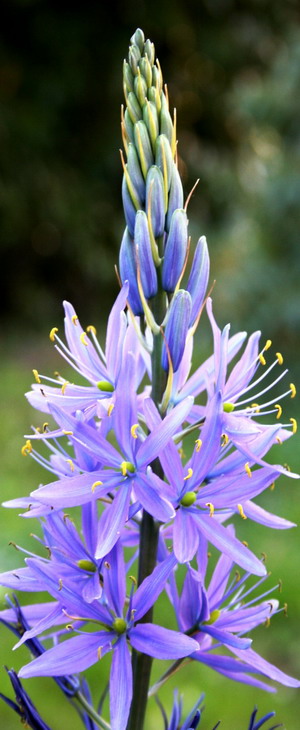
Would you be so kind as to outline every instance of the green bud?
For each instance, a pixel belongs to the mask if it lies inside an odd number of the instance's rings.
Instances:
[[[152,69],[148,58],[147,56],[141,58],[139,63],[139,67],[142,75],[146,82],[147,86],[147,88],[151,87],[152,81]]]
[[[121,635],[121,634],[125,633],[127,627],[127,623],[126,622],[122,617],[117,617],[113,622],[112,627],[116,633]]]
[[[108,381],[102,380],[104,381],[98,381],[97,386],[99,389],[100,390],[106,392],[114,392],[114,386]]]
[[[138,28],[130,39],[132,44],[138,46],[139,50],[142,55],[144,48],[144,44],[145,38],[142,29]]]
[[[192,505],[196,501],[197,495],[194,491],[188,491],[184,496],[180,502],[181,506],[186,507],[188,507]]]
[[[134,132],[135,144],[137,149],[144,178],[146,178],[149,167],[153,164],[153,156],[149,137],[146,124],[142,121],[138,121],[134,127]]]
[[[170,144],[166,136],[162,134],[157,138],[156,147],[156,157],[155,162],[157,166],[161,169],[163,175],[164,181],[165,191],[166,197],[170,188],[174,164]]]
[[[123,69],[123,76],[124,84],[126,88],[127,92],[133,91],[134,89],[134,78],[130,67],[126,60],[124,60]]]
[[[148,97],[150,102],[151,101],[155,106],[158,114],[160,114],[161,108],[161,96],[155,86],[151,86],[151,87],[148,92]]]
[[[140,120],[142,117],[142,111],[137,99],[134,93],[133,92],[129,92],[127,100],[127,106],[130,118],[133,123],[133,124]]]
[[[223,411],[227,413],[231,413],[234,409],[235,407],[233,403],[229,402],[224,402],[223,405]]]
[[[132,121],[131,121],[128,109],[126,108],[124,116],[124,122],[126,134],[128,138],[128,140],[134,143],[134,127]]]
[[[166,136],[172,148],[174,132],[173,124],[170,113],[169,113],[167,100],[163,92],[161,95],[161,106],[160,127],[160,132]]]
[[[148,39],[147,39],[144,45],[144,53],[147,57],[151,66],[154,64],[155,56],[155,48],[153,43]]]
[[[141,170],[138,155],[134,144],[129,143],[128,147],[127,160],[127,168],[130,179],[132,183],[140,201],[144,203],[145,197],[145,184],[143,176]]]
[[[143,108],[144,105],[146,100],[147,88],[146,80],[144,78],[141,74],[142,73],[138,73],[134,80],[134,90],[140,105]]]
[[[77,566],[82,570],[90,572],[96,572],[96,565],[91,561],[87,559],[82,559],[78,561],[77,562]]]
[[[128,57],[130,66],[135,76],[138,72],[138,63],[141,57],[141,54],[139,49],[136,45],[132,45],[129,49],[129,55]]]
[[[147,126],[153,149],[155,149],[155,145],[159,132],[159,125],[157,111],[155,106],[152,102],[148,102],[143,109],[143,118]]]
[[[163,84],[163,80],[161,70],[157,66],[153,66],[152,71],[152,82],[153,86],[157,87],[160,94],[162,92]]]

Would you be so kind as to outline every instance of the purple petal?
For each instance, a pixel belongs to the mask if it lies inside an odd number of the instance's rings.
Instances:
[[[98,540],[95,557],[98,559],[104,557],[112,549],[119,537],[128,515],[131,493],[131,480],[127,479],[122,483],[120,488],[111,505],[108,506],[103,513],[99,521],[98,530]]]
[[[104,576],[105,594],[106,594],[110,605],[118,617],[122,616],[122,614],[125,598],[126,591],[125,578],[125,567],[123,553],[124,552],[119,541],[107,555],[106,560],[110,567],[104,568]]]
[[[130,640],[133,647],[137,650],[159,659],[176,659],[188,656],[199,649],[198,643],[193,639],[181,633],[161,627],[155,624],[144,623],[136,625],[130,632]]]
[[[203,515],[197,512],[197,518],[200,528],[208,540],[213,544],[222,552],[229,556],[233,561],[242,567],[248,572],[261,576],[266,575],[266,568],[258,558],[245,546],[229,533],[227,529],[222,526],[214,517]]]
[[[172,554],[156,567],[151,574],[151,575],[144,579],[134,595],[132,605],[135,612],[135,620],[139,620],[149,609],[153,605],[164,588],[167,580],[177,564],[176,558]]]
[[[175,433],[185,420],[193,404],[193,398],[188,397],[176,406],[156,428],[145,440],[141,445],[137,455],[137,463],[140,468],[144,467],[152,462],[165,447]]]
[[[243,505],[244,511],[246,516],[268,527],[276,529],[287,529],[298,526],[296,524],[267,511],[261,507],[250,501],[246,501]]]
[[[50,505],[56,509],[62,509],[66,507],[71,507],[89,503],[94,499],[96,499],[105,494],[119,485],[122,478],[121,474],[115,476],[114,473],[107,470],[99,472],[91,472],[72,477],[67,477],[57,481],[41,487],[33,492],[32,496],[43,503]],[[96,487],[92,490],[93,485],[99,481],[104,483]]]
[[[123,343],[127,326],[126,317],[123,310],[126,305],[126,300],[128,296],[129,286],[128,281],[126,281],[118,295],[112,308],[108,319],[106,341],[106,348],[105,352],[106,356],[107,369],[113,380],[115,381],[118,375],[120,368]]]
[[[108,651],[109,640],[110,638],[108,631],[103,631],[95,633],[82,634],[67,640],[51,648],[22,668],[19,673],[19,677],[24,678],[38,676],[59,676],[70,673],[83,671],[92,665],[99,661],[99,649],[106,646]]]
[[[217,640],[217,641],[227,645],[230,647],[235,647],[239,649],[247,649],[251,644],[253,640],[245,638],[240,638],[231,633],[218,628],[213,624],[211,625],[202,625],[202,631],[208,634]]]
[[[182,563],[192,560],[197,550],[199,541],[199,528],[188,508],[182,507],[177,511],[173,526],[173,547],[175,555],[178,561]]]
[[[164,523],[168,521],[175,516],[175,511],[172,505],[168,500],[161,496],[155,488],[154,489],[150,482],[151,478],[151,472],[146,476],[140,473],[134,484],[134,491],[137,499],[142,505],[144,509],[156,519]]]
[[[300,687],[300,681],[286,674],[272,664],[267,661],[250,648],[245,651],[235,649],[234,652],[239,659],[241,659],[251,665],[251,669],[248,670],[259,672],[272,679],[286,686],[293,687]]]
[[[128,649],[125,635],[120,637],[114,647],[110,677],[110,718],[112,730],[125,730],[129,714],[132,696],[132,673],[130,653]]]

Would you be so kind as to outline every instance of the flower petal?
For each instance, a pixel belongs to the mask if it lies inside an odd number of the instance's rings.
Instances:
[[[199,649],[198,643],[193,639],[179,632],[173,631],[154,624],[143,623],[136,626],[130,631],[130,640],[133,647],[137,650],[159,659],[176,659],[188,656]]]

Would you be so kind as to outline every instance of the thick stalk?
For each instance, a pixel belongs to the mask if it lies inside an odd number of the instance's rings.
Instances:
[[[133,697],[127,730],[143,730],[149,688],[152,658],[145,654],[133,651],[132,659],[133,673]],[[140,534],[138,580],[139,585],[154,569],[156,562],[159,526],[157,522],[144,509],[141,525]],[[154,337],[152,360],[152,398],[157,406],[162,399],[166,383],[166,375],[161,366],[161,358],[162,338],[160,334]],[[157,322],[162,322],[164,315],[164,293],[157,295],[153,308],[153,312]],[[164,477],[158,458],[152,465],[153,471],[160,476]],[[144,623],[151,623],[153,619],[153,607],[140,620]]]

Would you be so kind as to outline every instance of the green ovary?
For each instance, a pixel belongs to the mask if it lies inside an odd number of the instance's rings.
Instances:
[[[91,561],[87,559],[82,559],[78,561],[77,562],[77,566],[82,570],[88,571],[91,572],[96,572],[96,565]]]
[[[121,634],[125,633],[127,626],[126,621],[121,617],[117,617],[114,621],[112,625],[112,627],[116,633],[121,635]]]
[[[109,382],[104,380],[102,381],[98,381],[97,386],[99,389],[100,390],[107,392],[114,392],[114,386]]]
[[[197,494],[193,491],[188,491],[183,497],[181,501],[180,502],[181,506],[186,507],[188,507],[192,505],[195,501],[197,497]]]

